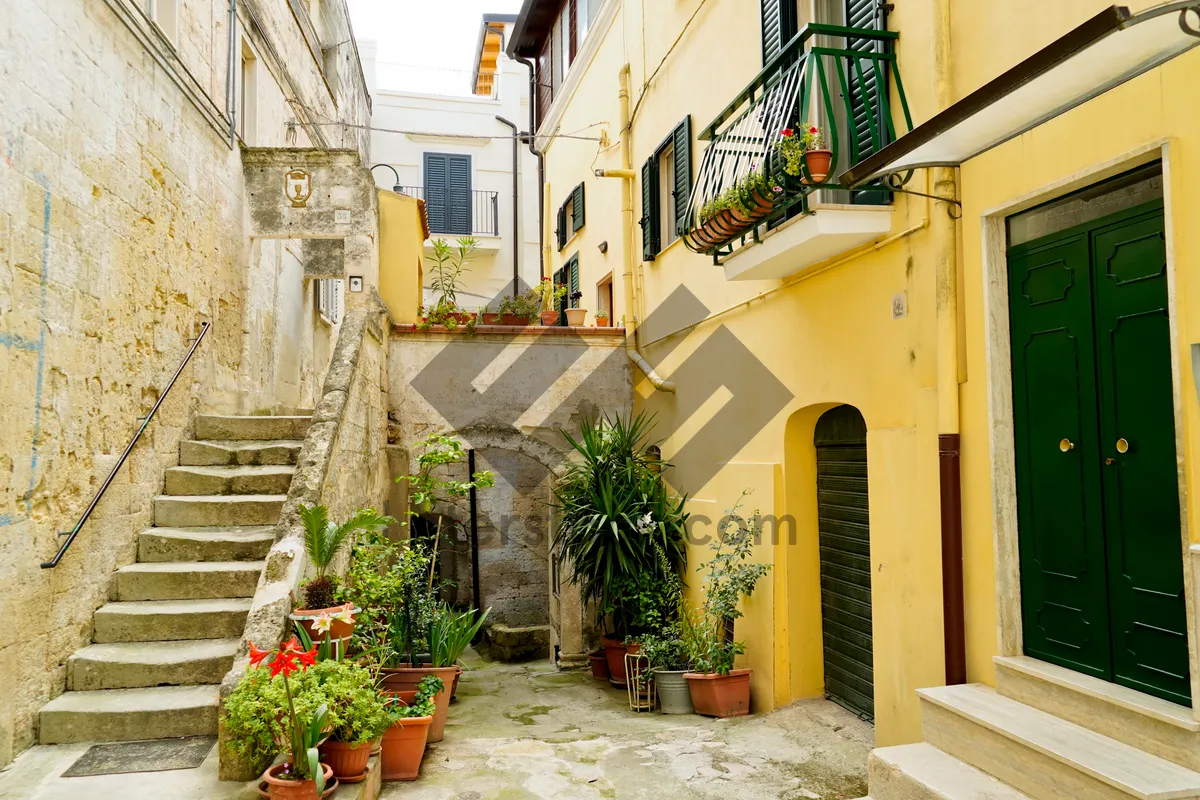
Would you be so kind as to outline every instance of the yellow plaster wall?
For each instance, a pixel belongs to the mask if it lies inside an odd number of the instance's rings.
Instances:
[[[394,322],[415,324],[422,297],[423,253],[424,236],[418,200],[386,190],[378,190],[380,231],[379,262],[379,292]]]

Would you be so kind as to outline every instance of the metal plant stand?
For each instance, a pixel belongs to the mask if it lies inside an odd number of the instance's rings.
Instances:
[[[645,656],[639,653],[625,653],[624,660],[627,679],[626,686],[630,710],[638,712],[647,711],[653,711],[657,705],[657,697],[655,684],[648,660]]]

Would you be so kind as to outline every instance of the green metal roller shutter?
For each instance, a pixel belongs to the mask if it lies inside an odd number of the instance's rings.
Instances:
[[[839,406],[822,415],[817,424],[814,439],[817,457],[817,487],[825,693],[831,699],[870,720],[874,714],[871,582],[867,481],[866,426],[861,414],[852,406]]]

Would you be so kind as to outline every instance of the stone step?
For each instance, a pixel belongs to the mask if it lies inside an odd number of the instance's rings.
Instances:
[[[1064,798],[1094,798],[1098,800],[1177,800],[1200,797],[1200,774],[1188,769],[1032,707],[1003,696],[986,686],[974,684],[917,690],[921,701],[924,736],[928,743],[1039,800],[1060,800]]]
[[[1028,796],[926,743],[876,748],[871,754],[868,763],[868,772],[871,797],[877,800],[1029,800]]]
[[[229,441],[204,441],[188,440],[180,444],[180,464],[184,466],[292,465],[296,464],[303,440]]]
[[[274,528],[270,526],[250,526],[246,527],[183,528],[149,528],[140,532],[138,542],[138,562],[207,561],[254,561],[264,559],[274,541]]]
[[[117,599],[122,602],[156,600],[187,600],[253,597],[265,561],[234,561],[230,562],[152,562],[131,564],[117,569]]]
[[[181,466],[168,468],[165,472],[164,495],[214,495],[287,494],[295,467],[284,465],[265,466]]]
[[[164,527],[204,527],[274,525],[278,521],[286,494],[268,495],[187,496],[163,495],[156,497],[154,503],[154,525]]]
[[[1140,692],[1032,658],[1020,657],[994,657],[997,670],[997,690],[1000,694],[1194,770],[1200,771],[1200,723],[1194,717],[1191,709]]]
[[[93,641],[97,643],[137,642],[232,638],[241,637],[251,604],[251,599],[226,599],[193,600],[110,602],[95,612]]]
[[[106,742],[171,738],[216,733],[219,686],[204,685],[66,692],[43,707],[39,716],[39,738],[42,745],[81,742]]]
[[[201,415],[196,418],[196,440],[232,440],[237,441],[258,440],[303,439],[307,432],[311,422],[311,416],[245,416]]]
[[[69,657],[67,664],[67,688],[71,691],[87,691],[177,685],[218,684],[230,669],[239,643],[238,638],[204,640],[95,644],[85,647]]]

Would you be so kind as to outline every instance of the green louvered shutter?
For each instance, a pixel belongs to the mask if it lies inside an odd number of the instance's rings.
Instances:
[[[571,225],[572,232],[579,230],[585,224],[584,195],[584,183],[579,183],[572,192],[572,218]]]
[[[659,251],[658,197],[658,175],[657,158],[652,157],[644,163],[642,170],[642,210],[643,214],[640,221],[642,231],[643,247],[643,260],[652,262]]]
[[[673,191],[675,203],[675,218],[673,222],[676,232],[681,236],[687,225],[687,209],[690,196],[691,182],[691,169],[690,146],[691,141],[690,116],[688,116],[676,127],[673,133],[674,172],[673,179]]]
[[[887,130],[887,117],[882,106],[888,88],[886,72],[881,63],[882,84],[877,80],[872,59],[848,59],[847,70],[850,87],[850,144],[849,163],[857,164],[891,141]],[[847,27],[875,30],[886,30],[886,25],[881,0],[845,0]],[[876,40],[849,36],[846,43],[846,49],[859,52],[882,52],[883,43]],[[882,190],[852,193],[852,201],[857,204],[877,204],[889,202],[890,193]]]
[[[569,273],[568,294],[572,295],[579,291],[579,258],[577,252],[568,264],[569,268]],[[578,301],[571,301],[570,307],[578,307]]]
[[[795,0],[761,0],[761,21],[763,62],[764,66],[781,51],[784,46],[798,33],[798,25]]]
[[[471,163],[470,156],[460,155],[447,155],[447,233],[463,235],[470,235],[472,231],[471,184]]]
[[[568,237],[566,211],[566,204],[564,203],[559,209],[557,215],[557,226],[556,230],[557,246],[557,250],[560,251],[564,248]]]
[[[424,157],[424,195],[427,217],[430,231],[434,233],[448,233],[447,207],[448,203],[447,192],[447,156],[442,154],[426,153]]]

